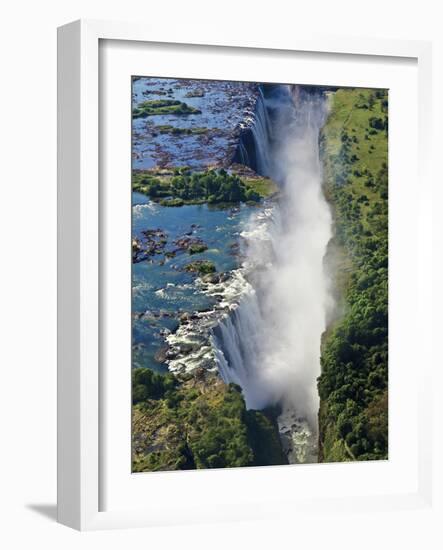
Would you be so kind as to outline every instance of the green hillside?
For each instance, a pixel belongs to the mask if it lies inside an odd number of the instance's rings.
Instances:
[[[318,383],[320,398],[319,427],[320,461],[369,460],[387,458],[388,454],[388,168],[388,90],[342,89],[330,94],[330,112],[320,140],[325,179],[325,192],[333,213],[335,236],[329,247],[326,262],[336,282],[336,315],[323,337],[321,358],[322,370]]]

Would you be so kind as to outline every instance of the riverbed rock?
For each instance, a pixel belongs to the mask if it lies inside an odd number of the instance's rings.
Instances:
[[[187,264],[184,268],[185,271],[193,273],[196,273],[200,275],[204,275],[214,273],[216,272],[216,268],[213,262],[208,260],[195,260],[194,262]]]
[[[190,109],[196,109],[200,114],[183,114],[179,117],[171,114],[156,114],[155,126],[176,128],[167,133],[167,140],[161,129],[157,130],[151,125],[147,126],[145,118],[135,118],[133,125],[133,156],[135,169],[143,169],[157,167],[189,166],[193,169],[204,170],[210,167],[228,167],[232,162],[237,151],[240,132],[253,123],[253,114],[258,95],[258,86],[254,83],[249,83],[222,81],[204,81],[167,79],[166,84],[158,78],[142,77],[133,84],[133,108],[136,115],[141,111],[146,100],[164,100],[166,93],[169,100],[183,101],[183,95]]]
[[[156,352],[154,357],[157,362],[160,363],[165,363],[168,357],[167,354],[168,350],[168,346],[163,346]]]
[[[208,247],[201,238],[191,236],[187,233],[186,235],[174,241],[174,243],[177,247],[176,251],[186,251],[190,254],[197,254],[205,251]],[[192,229],[190,234],[192,235],[193,232]]]
[[[164,251],[167,244],[167,235],[160,227],[155,229],[147,229],[142,231],[140,237],[132,237],[132,258],[134,264],[145,260],[152,259],[153,256],[164,254]]]
[[[202,282],[206,283],[215,284],[219,282],[220,282],[220,280],[221,274],[213,273],[209,273],[207,274],[202,276],[201,278]]]

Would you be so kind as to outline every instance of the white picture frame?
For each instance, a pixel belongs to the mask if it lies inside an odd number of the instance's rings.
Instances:
[[[58,186],[58,282],[58,522],[80,530],[147,526],[193,522],[196,508],[189,514],[171,511],[168,515],[161,509],[127,507],[124,502],[119,509],[102,511],[100,503],[101,463],[101,430],[103,409],[100,405],[100,301],[102,296],[99,283],[101,259],[99,213],[101,209],[99,178],[100,131],[99,122],[100,102],[99,97],[100,41],[108,40],[134,43],[194,44],[203,50],[216,46],[230,49],[231,54],[246,48],[273,52],[283,56],[285,52],[301,52],[342,56],[378,56],[396,59],[412,58],[418,67],[418,180],[421,197],[430,186],[429,163],[431,116],[430,104],[431,48],[430,43],[420,42],[317,36],[300,33],[296,36],[287,36],[251,39],[245,36],[226,36],[222,29],[207,36],[204,31],[189,38],[185,28],[169,33],[158,27],[114,22],[92,21],[77,21],[60,28],[58,35]],[[424,361],[416,387],[418,403],[418,466],[416,487],[412,491],[374,495],[347,496],[327,501],[344,512],[357,507],[362,510],[430,508],[432,500],[431,402],[427,390],[430,383],[432,361]],[[249,509],[234,506],[229,513],[222,514],[216,509],[208,510],[204,503],[200,504],[199,521],[231,519],[257,519],[265,515],[271,516],[275,501],[267,508],[265,494],[263,501],[250,503]],[[421,268],[417,299],[420,315],[426,314],[426,268],[430,252],[424,249],[420,254]],[[422,201],[419,216],[419,243],[430,237],[429,203]],[[326,504],[323,496],[303,500],[303,510],[317,510]],[[300,506],[300,501],[281,495],[292,510]],[[195,485],[206,483],[209,477],[195,477],[203,472],[191,473]],[[238,479],[238,471],[211,472],[211,476],[233,475]],[[249,469],[257,482],[264,469]],[[426,332],[424,327],[415,346],[426,342]],[[284,480],[284,470],[279,470],[280,481]]]

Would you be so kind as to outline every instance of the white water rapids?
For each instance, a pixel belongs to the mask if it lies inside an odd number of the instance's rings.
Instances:
[[[283,445],[290,462],[316,462],[318,397],[316,380],[320,373],[320,340],[326,326],[326,314],[331,305],[328,279],[324,269],[324,259],[328,242],[331,237],[331,215],[322,191],[322,176],[318,150],[319,132],[326,118],[326,100],[323,93],[308,87],[271,86],[259,97],[252,129],[258,171],[279,183],[281,192],[277,203],[255,217],[243,235],[246,247],[245,271],[248,281],[239,305],[221,320],[213,332],[212,339],[219,371],[225,382],[235,382],[241,386],[248,408],[261,409],[278,403],[283,409],[278,421]]]

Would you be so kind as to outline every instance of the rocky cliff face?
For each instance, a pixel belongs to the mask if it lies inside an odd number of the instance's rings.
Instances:
[[[202,368],[190,375],[178,377],[176,389],[169,389],[163,396],[138,402],[133,408],[133,472],[250,466],[286,463],[272,416],[256,411],[247,411],[239,387],[224,384],[218,376]]]

